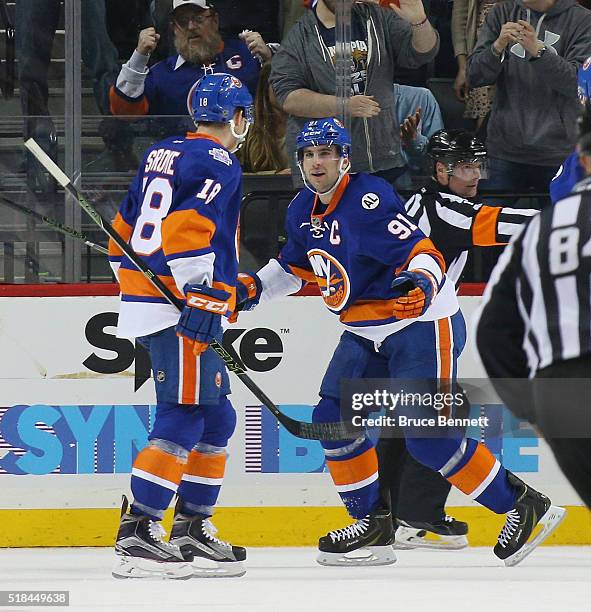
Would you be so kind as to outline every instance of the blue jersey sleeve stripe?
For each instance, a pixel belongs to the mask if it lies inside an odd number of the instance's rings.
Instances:
[[[165,260],[168,262],[178,259],[194,257],[208,254],[214,251],[212,247],[206,247],[204,248],[188,251],[186,251],[165,256]]]

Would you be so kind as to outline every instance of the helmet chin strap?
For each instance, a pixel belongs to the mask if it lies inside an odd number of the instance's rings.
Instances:
[[[250,127],[250,122],[246,121],[246,126],[244,131],[242,134],[238,134],[236,130],[236,124],[233,118],[230,121],[230,128],[232,136],[237,140],[236,146],[231,151],[231,153],[235,153],[241,148],[245,141]]]
[[[305,175],[302,162],[298,162],[298,167],[300,171],[305,187],[311,191],[315,194],[319,196],[323,196],[331,194],[337,189],[344,176],[348,173],[350,169],[350,165],[344,170],[344,164],[350,160],[347,158],[343,157],[340,162],[339,169],[339,175],[333,186],[329,189],[323,192],[319,192],[314,189],[308,182]]]

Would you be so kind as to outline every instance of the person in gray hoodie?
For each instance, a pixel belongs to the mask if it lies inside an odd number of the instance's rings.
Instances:
[[[421,0],[401,0],[399,8],[392,4],[388,7],[377,6],[377,0],[365,0],[353,4],[351,13],[352,51],[352,89],[349,103],[352,119],[353,171],[374,173],[391,182],[404,172],[405,162],[401,154],[400,126],[396,119],[393,85],[393,77],[396,66],[416,68],[435,58],[439,44],[438,36],[427,19]],[[286,139],[287,150],[295,150],[295,138],[307,120],[337,115],[335,56],[335,0],[318,0],[316,7],[304,14],[291,30],[273,59],[270,81],[278,101],[289,115]],[[293,176],[298,178],[299,174],[294,158],[291,162]]]
[[[509,0],[494,5],[480,31],[476,47],[468,59],[468,80],[471,87],[496,84],[497,91],[489,119],[486,144],[489,156],[489,180],[481,183],[481,189],[514,191],[533,190],[546,193],[549,182],[565,158],[572,152],[576,139],[576,121],[579,111],[577,92],[577,70],[591,53],[591,12],[577,4],[576,0]]]

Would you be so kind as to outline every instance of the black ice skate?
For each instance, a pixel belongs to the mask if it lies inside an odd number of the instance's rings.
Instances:
[[[235,546],[220,540],[214,536],[216,530],[209,519],[199,516],[190,516],[184,515],[177,511],[174,518],[171,534],[170,542],[179,547],[185,559],[191,563],[194,577],[239,577],[246,573],[244,562],[246,558],[246,548]]]
[[[122,506],[120,524],[115,546],[115,551],[118,556],[118,560],[112,571],[113,577],[120,578],[190,579],[193,574],[190,564],[186,562],[179,548],[162,540],[165,532],[160,523],[145,516],[127,514],[128,500],[124,497]]]
[[[468,546],[468,541],[466,536],[468,532],[468,524],[446,515],[443,520],[432,522],[405,521],[397,519],[398,527],[395,536],[394,549],[407,549],[422,548],[440,550],[459,550]]]
[[[392,545],[394,541],[394,533],[392,519],[390,511],[385,509],[379,509],[345,528],[330,532],[319,540],[319,554],[316,561],[321,565],[334,566],[371,566],[392,564],[397,560]]]
[[[530,487],[514,475],[508,471],[508,478],[510,483],[519,488],[518,498],[514,509],[507,513],[505,524],[498,538],[498,542],[494,548],[495,555],[504,561],[506,566],[513,566],[519,563],[527,556],[553,532],[564,518],[566,510],[557,506],[553,506],[549,498]],[[530,539],[535,528],[539,523],[542,529]]]

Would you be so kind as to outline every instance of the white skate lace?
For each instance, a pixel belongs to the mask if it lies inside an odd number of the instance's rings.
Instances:
[[[341,529],[329,532],[329,535],[333,543],[338,541],[356,537],[363,534],[367,529],[369,525],[369,518],[363,518],[353,524]]]
[[[175,545],[171,544],[163,539],[167,533],[159,522],[153,521],[149,521],[149,531],[150,535],[155,541],[164,546],[170,548],[177,548]]]
[[[455,518],[448,515],[445,515],[444,517],[444,521],[446,522],[453,523],[455,519],[453,519]]]
[[[233,546],[229,543],[221,540],[214,536],[218,530],[211,522],[208,518],[202,522],[202,531],[205,536],[211,541],[219,545],[225,547],[230,548]]]
[[[509,542],[511,538],[516,531],[518,527],[520,519],[519,512],[516,510],[512,510],[507,513],[506,521],[498,538],[498,543],[504,548]]]

